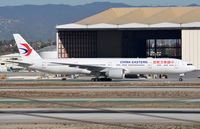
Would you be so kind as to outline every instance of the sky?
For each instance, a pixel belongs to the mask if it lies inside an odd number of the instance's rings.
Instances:
[[[151,6],[155,6],[162,5],[160,6],[176,5],[180,6],[187,5],[195,3],[200,5],[200,0],[0,0],[0,6],[6,6],[21,5],[30,4],[35,5],[52,4],[61,4],[76,5],[80,5],[88,3],[97,2],[111,2],[124,3],[135,6],[144,6],[142,5]]]

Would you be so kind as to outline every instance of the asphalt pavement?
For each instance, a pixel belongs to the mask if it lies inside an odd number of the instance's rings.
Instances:
[[[165,87],[161,86],[105,86],[79,86],[73,87],[67,86],[36,86],[38,87],[32,86],[11,86],[7,87],[1,86],[0,89],[0,91],[200,91],[200,86],[163,86]]]
[[[7,75],[9,79],[8,80],[4,80],[2,81],[15,82],[23,82],[32,81],[49,82],[60,82],[61,80],[61,78],[52,78],[55,76],[51,75],[47,76],[44,78],[44,76],[41,80],[41,75],[45,75],[43,73],[33,72],[19,72],[21,73],[15,72],[17,73],[7,73]],[[179,75],[177,74],[168,74],[168,78],[166,79],[158,79],[160,78],[154,79],[151,78],[147,79],[143,78],[127,79],[113,79],[113,82],[179,82]],[[183,82],[200,82],[200,70],[196,71],[186,73],[184,77],[182,78],[184,79]],[[76,79],[72,79],[68,78],[67,80],[63,80],[63,82],[91,82],[91,76],[85,76],[81,75],[80,77]]]
[[[51,110],[48,109],[44,110],[37,109],[25,110],[27,109],[15,110],[17,109],[12,110],[4,109],[5,110],[0,110],[0,123],[49,123],[70,122],[78,121],[83,122],[96,122],[117,123],[138,123],[136,122],[144,123],[148,122],[149,123],[159,123],[166,122],[183,123],[187,123],[200,124],[200,113],[199,109],[170,109],[172,110],[166,109],[134,109],[136,110],[130,109],[114,109],[116,110],[106,109],[95,110],[87,109],[73,109],[65,110],[67,109]]]

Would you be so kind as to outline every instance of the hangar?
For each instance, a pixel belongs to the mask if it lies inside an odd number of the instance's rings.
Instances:
[[[118,58],[139,58],[154,57],[160,58],[165,57],[182,59],[189,62],[193,63],[197,68],[200,68],[200,7],[149,7],[147,8],[112,8],[89,17],[77,22],[68,24],[60,25],[56,26],[57,31],[56,36],[57,47],[58,53],[58,58],[105,58],[109,57]]]

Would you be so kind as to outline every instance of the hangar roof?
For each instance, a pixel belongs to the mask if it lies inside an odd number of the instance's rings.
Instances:
[[[97,14],[84,19],[75,23],[62,25],[57,26],[57,29],[88,29],[107,28],[111,29],[116,28],[183,28],[200,27],[200,7],[148,7],[146,8],[112,8]]]

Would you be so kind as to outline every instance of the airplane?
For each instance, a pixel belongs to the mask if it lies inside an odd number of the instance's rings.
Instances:
[[[8,72],[8,70],[6,66],[4,65],[0,65],[0,73],[4,73]],[[5,63],[0,63],[3,64]]]
[[[196,69],[195,66],[182,60],[170,58],[78,58],[56,59],[42,59],[39,55],[23,38],[20,34],[13,34],[15,40],[20,54],[23,60],[19,62],[13,61],[9,61],[14,63],[18,63],[31,69],[37,70],[43,72],[58,74],[74,75],[75,74],[87,74],[95,76],[91,81],[112,81],[112,79],[124,79],[125,75],[134,74],[171,74],[171,73],[175,74],[179,74],[179,81],[183,81],[184,73],[192,71]]]

